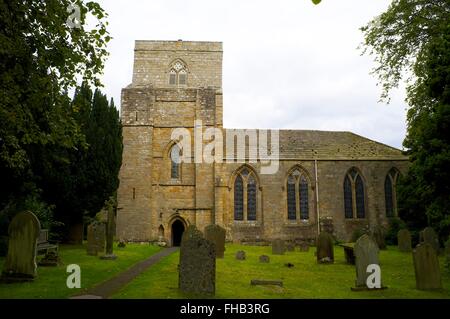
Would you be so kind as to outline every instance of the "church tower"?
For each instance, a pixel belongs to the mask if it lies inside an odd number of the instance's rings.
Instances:
[[[121,107],[121,118],[123,126],[123,156],[118,194],[117,238],[133,241],[163,240],[172,245],[178,245],[182,231],[190,224],[195,224],[201,228],[214,222],[214,164],[181,163],[177,165],[171,160],[176,151],[176,143],[171,140],[172,131],[177,128],[184,128],[190,131],[194,143],[194,122],[201,119],[203,128],[212,127],[222,128],[223,122],[222,91],[222,42],[194,42],[177,40],[179,41],[136,41],[132,84],[122,90]]]

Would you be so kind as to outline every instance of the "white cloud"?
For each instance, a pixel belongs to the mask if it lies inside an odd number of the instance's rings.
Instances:
[[[359,28],[388,7],[389,0],[372,1],[368,0],[325,0],[315,7],[310,0],[286,0],[278,2],[262,0],[232,0],[222,1],[200,0],[134,0],[122,1],[98,0],[109,14],[110,32],[114,38],[109,47],[110,55],[105,70],[104,80],[106,93],[120,105],[120,90],[131,82],[133,61],[134,39],[223,41],[224,45],[223,81],[224,99],[224,123],[226,127],[315,129],[351,131],[393,146],[400,147],[405,134],[405,114],[404,91],[395,92],[391,105],[378,104],[380,91],[373,76],[368,74],[373,66],[371,57],[361,56],[357,48],[363,39]]]

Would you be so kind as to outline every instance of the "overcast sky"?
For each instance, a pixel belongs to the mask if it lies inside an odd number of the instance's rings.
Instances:
[[[132,0],[123,1],[97,0],[109,14],[109,31],[113,38],[109,46],[110,55],[107,62],[103,79],[105,93],[119,105],[121,89],[131,83],[135,40],[159,40],[222,41],[224,50],[223,66],[224,126],[228,128],[270,128],[332,130],[350,131],[392,146],[400,148],[405,135],[405,113],[404,89],[393,93],[391,104],[378,103],[380,92],[374,76],[369,74],[374,65],[370,56],[362,56],[357,48],[363,39],[362,32],[358,30],[372,18],[387,9],[391,0],[323,0],[321,4],[316,6],[309,0],[281,0],[277,1],[253,0]]]

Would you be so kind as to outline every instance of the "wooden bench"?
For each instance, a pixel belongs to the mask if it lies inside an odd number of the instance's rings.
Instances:
[[[37,241],[37,253],[39,256],[40,252],[45,252],[47,255],[49,251],[53,251],[57,256],[58,254],[58,244],[56,243],[50,243],[48,239],[48,235],[49,233],[48,229],[41,229],[40,232],[39,237]]]
[[[344,248],[345,257],[347,263],[354,265],[355,263],[354,247],[355,243],[343,243],[345,244],[340,244],[338,245]]]

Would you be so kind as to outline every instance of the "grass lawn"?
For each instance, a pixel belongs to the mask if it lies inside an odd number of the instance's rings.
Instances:
[[[317,264],[314,256],[315,248],[311,248],[309,252],[287,252],[284,256],[271,255],[271,247],[241,246],[227,243],[224,259],[218,259],[216,266],[216,298],[450,298],[450,274],[444,270],[444,259],[440,258],[443,285],[444,289],[440,291],[420,291],[415,289],[415,277],[411,253],[403,253],[398,251],[397,247],[390,247],[386,250],[380,252],[380,261],[382,281],[383,285],[388,286],[387,290],[354,292],[349,289],[354,285],[356,273],[355,266],[346,264],[342,247],[335,246],[335,263],[330,265],[323,265]],[[177,266],[179,259],[179,251],[165,258],[142,274],[116,294],[113,298],[191,298],[196,296],[184,295],[177,290],[178,278]],[[272,286],[250,286],[250,279],[274,279],[283,280],[284,287]],[[239,261],[234,258],[237,250],[245,250],[248,258],[244,261]],[[270,264],[259,263],[258,257],[263,254],[270,256]],[[288,262],[292,263],[296,266],[290,269],[283,265]]]
[[[66,298],[75,294],[79,294],[95,285],[104,281],[129,268],[134,264],[146,258],[159,251],[159,247],[151,245],[129,244],[124,248],[118,248],[115,244],[114,253],[119,257],[115,260],[100,260],[98,257],[86,255],[86,246],[66,245],[60,245],[60,256],[64,265],[56,267],[38,267],[38,275],[34,282],[9,284],[0,284],[0,298]],[[81,269],[81,289],[69,289],[66,285],[66,280],[69,273],[66,273],[66,267],[70,264],[78,264]],[[0,269],[3,269],[5,258],[0,258]]]

